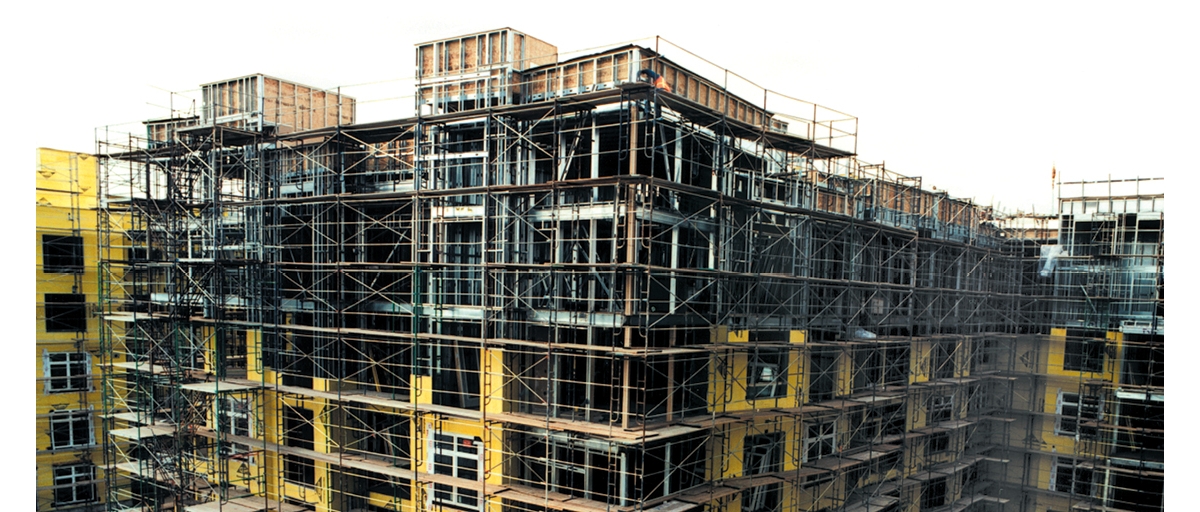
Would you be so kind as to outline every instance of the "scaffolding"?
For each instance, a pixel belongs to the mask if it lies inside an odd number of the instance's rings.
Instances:
[[[103,133],[99,142],[104,188],[102,296],[109,504],[158,510],[744,510],[1003,510],[1023,483],[1007,476],[1015,382],[1034,379],[1018,370],[1019,346],[1034,346],[1047,325],[1027,248],[1008,239],[989,208],[920,189],[920,181],[854,159],[856,118],[765,91],[760,105],[662,56],[661,51],[686,52],[656,38],[654,49],[633,44],[560,61],[556,48],[508,28],[419,45],[415,117],[355,125],[354,99],[293,84],[322,101],[274,102],[262,76],[205,85],[203,113],[149,122],[145,133]],[[671,91],[636,79],[644,68],[666,79]],[[804,106],[784,113],[765,109],[771,101]],[[294,109],[280,116],[264,104]]]

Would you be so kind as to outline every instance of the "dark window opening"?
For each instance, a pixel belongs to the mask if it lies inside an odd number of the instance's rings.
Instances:
[[[976,465],[972,465],[968,468],[963,470],[960,474],[960,486],[964,491],[964,495],[965,495],[970,485],[978,481],[978,468]]]
[[[1064,371],[1099,372],[1103,371],[1105,341],[1101,340],[1066,341],[1063,363]]]
[[[910,347],[907,344],[902,346],[889,346],[886,350],[885,385],[908,385],[909,379]]]
[[[409,467],[410,453],[410,419],[402,415],[369,410],[355,413],[348,422],[354,429],[361,432],[359,440],[353,443],[352,448],[368,453],[380,456],[390,463],[405,467]]]
[[[480,347],[468,344],[463,345],[453,344],[437,344],[430,347],[434,394],[433,399],[435,404],[467,409],[477,410],[480,406]]]
[[[1133,345],[1127,344],[1124,348],[1123,363],[1120,378],[1121,384],[1137,386],[1150,386],[1163,387],[1165,380],[1165,351],[1163,345],[1159,344]]]
[[[937,379],[947,379],[955,377],[955,357],[956,347],[953,342],[941,342],[933,344],[931,358],[931,377]]]
[[[80,273],[84,271],[83,237],[75,236],[43,235],[42,239],[43,243],[43,273]]]
[[[942,506],[946,503],[946,493],[947,491],[946,478],[939,478],[937,479],[928,481],[923,485],[921,493],[921,508],[924,509]]]
[[[936,395],[930,397],[928,404],[928,411],[927,424],[931,425],[940,422],[952,420],[955,416],[953,395]]]
[[[86,298],[84,294],[49,294],[44,295],[44,304],[47,332],[79,332],[87,330],[87,311]]]
[[[311,410],[286,407],[284,411],[284,446],[312,450],[314,446],[313,437],[313,414]],[[314,463],[306,457],[293,454],[284,454],[285,479],[294,482],[310,485],[315,485],[315,470]]]
[[[971,371],[981,371],[988,367],[993,362],[993,353],[997,351],[996,343],[991,339],[979,339],[974,342],[973,352],[971,362]]]
[[[854,352],[854,378],[853,391],[855,392],[872,389],[882,384],[881,380],[884,372],[883,365],[883,355],[877,347],[864,347]]]
[[[929,436],[926,445],[926,456],[930,456],[936,454],[948,451],[950,446],[950,436],[948,432],[941,432]]]
[[[1092,469],[1078,466],[1075,460],[1061,457],[1056,460],[1051,488],[1052,491],[1062,492],[1082,496],[1092,496],[1092,483],[1093,473]]]
[[[809,400],[813,402],[832,399],[834,395],[836,386],[836,370],[838,354],[838,350],[834,348],[817,348],[810,354],[812,373],[809,385]]]

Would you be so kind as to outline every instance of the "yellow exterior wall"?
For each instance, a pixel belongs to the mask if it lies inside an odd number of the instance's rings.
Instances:
[[[37,511],[76,508],[87,503],[55,504],[55,467],[60,465],[90,463],[98,466],[102,463],[98,449],[104,438],[100,413],[101,409],[100,350],[97,319],[93,314],[97,300],[97,252],[95,194],[97,167],[95,157],[85,154],[42,148],[37,151],[35,179],[35,346],[34,354],[35,369],[36,425],[35,438],[37,483],[36,500]],[[60,352],[85,352],[90,354],[90,389],[83,391],[50,391],[46,377],[45,354]],[[87,305],[86,330],[79,332],[48,332],[44,299],[47,293],[83,293]],[[50,432],[52,411],[90,410],[94,445],[53,449]],[[45,272],[42,235],[77,236],[82,237],[83,271],[74,273]],[[95,466],[95,504],[104,497],[103,470]]]

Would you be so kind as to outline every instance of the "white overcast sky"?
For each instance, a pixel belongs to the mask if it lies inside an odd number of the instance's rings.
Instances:
[[[508,26],[571,51],[660,36],[767,88],[859,117],[859,157],[907,175],[923,177],[925,185],[1006,209],[1048,211],[1052,204],[1051,165],[1067,180],[1163,176],[1171,190],[1191,189],[1198,166],[1193,157],[1200,137],[1199,18],[1193,2],[832,2],[612,2],[480,2],[460,0],[443,2],[163,2],[28,2],[5,8],[2,25],[5,113],[0,163],[23,178],[26,186],[4,187],[10,210],[32,228],[31,189],[36,147],[92,152],[95,127],[135,122],[162,114],[172,91],[195,90],[202,83],[260,72],[324,88],[376,82],[373,97],[407,95],[403,80],[413,77],[414,43]],[[347,87],[360,101],[373,98]]]
[[[481,2],[461,1],[402,4],[352,2],[263,6],[256,2],[128,3],[102,2],[47,8],[8,21],[17,25],[7,44],[23,70],[7,97],[24,115],[5,124],[24,143],[9,164],[18,169],[32,165],[35,146],[93,152],[95,127],[134,122],[163,114],[173,92],[193,91],[202,83],[259,72],[325,88],[376,82],[377,87],[344,89],[361,100],[410,94],[415,43],[507,26],[557,45],[561,51],[588,49],[659,36],[764,87],[859,117],[859,158],[907,175],[923,177],[925,185],[985,204],[1045,212],[1053,205],[1050,171],[1053,165],[1066,180],[1160,176],[1197,170],[1185,155],[1197,139],[1197,57],[1200,41],[1195,10],[1181,2],[1118,4],[1114,2],[729,2],[725,3]]]

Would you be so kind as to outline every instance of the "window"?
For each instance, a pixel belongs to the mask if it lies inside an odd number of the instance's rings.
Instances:
[[[78,273],[83,271],[84,266],[83,243],[82,237],[75,236],[43,235],[43,256],[42,260],[43,272],[48,273]]]
[[[908,385],[909,350],[907,346],[897,346],[893,344],[874,343],[870,346],[858,348],[854,353],[854,373],[853,392],[885,386]]]
[[[837,362],[840,352],[838,348],[824,347],[814,347],[810,355],[810,363],[811,375],[809,383],[809,401],[815,402],[834,398],[837,382]]]
[[[899,470],[903,469],[902,462],[903,462],[904,452],[900,450],[895,450],[877,459],[875,465],[877,474],[884,475],[893,470]]]
[[[998,349],[993,339],[984,338],[978,339],[974,342],[973,351],[971,362],[971,371],[980,371],[989,366],[993,359],[992,355]]]
[[[1126,385],[1163,387],[1165,383],[1165,355],[1164,346],[1160,343],[1134,344],[1129,342],[1129,336],[1127,335],[1122,358],[1122,369],[1120,375],[1120,383]]]
[[[1092,469],[1079,466],[1077,461],[1069,458],[1057,457],[1052,472],[1051,490],[1083,496],[1091,496],[1092,486]]]
[[[978,383],[972,383],[967,385],[967,412],[968,416],[981,414],[986,412],[989,407],[989,389],[983,385]]]
[[[1072,341],[1066,341],[1063,363],[1063,370],[1087,372],[1103,372],[1104,354],[1105,341],[1101,340],[1084,340]]]
[[[43,360],[45,383],[45,389],[48,393],[72,391],[86,391],[91,389],[90,369],[91,363],[91,355],[85,352],[60,352],[52,353],[43,351]]]
[[[84,294],[49,294],[44,295],[44,304],[47,332],[75,332],[87,330],[86,307],[86,299]]]
[[[515,449],[513,476],[515,480],[547,491],[604,502],[610,505],[620,505],[630,503],[634,487],[625,475],[629,475],[634,461],[629,451],[614,445],[582,440],[560,431],[547,436],[526,432],[517,431],[513,445]],[[655,494],[652,486],[643,486],[647,491],[642,496]],[[701,472],[705,460],[700,458]],[[651,457],[652,449],[646,456]]]
[[[783,449],[781,432],[747,436],[744,442],[745,475],[750,475],[770,473],[780,471],[781,467]]]
[[[960,472],[960,488],[964,489],[968,489],[970,485],[978,481],[978,467],[974,464]]]
[[[946,495],[947,491],[946,478],[944,477],[925,482],[922,488],[921,495],[921,508],[924,509],[943,506],[946,502]]]
[[[928,413],[927,424],[934,424],[940,422],[953,420],[954,416],[954,404],[953,395],[935,395],[930,397],[928,404]]]
[[[70,411],[55,411],[50,414],[51,440],[51,449],[59,449],[94,445],[91,410],[72,410]]]
[[[930,364],[930,377],[936,379],[947,379],[954,378],[956,371],[955,364],[956,346],[954,342],[939,342],[932,345]]]
[[[705,435],[692,434],[660,443],[648,444],[644,450],[643,464],[649,464],[653,461],[654,470],[644,471],[641,477],[634,476],[634,492],[644,502],[692,488],[705,482],[706,465],[710,459],[707,455]],[[765,462],[768,466],[765,470],[770,470],[771,461],[776,460],[770,451],[783,448],[764,442],[757,450],[751,449],[751,454],[760,453],[767,457],[765,461],[751,461],[760,466]],[[588,473],[595,474],[596,468],[587,468]]]
[[[480,347],[473,345],[460,346],[456,344],[447,345],[438,343],[430,347],[430,366],[432,370],[434,394],[433,399],[435,404],[468,409],[478,410],[480,406]]]
[[[756,349],[750,353],[747,392],[747,399],[776,398],[785,396],[787,389],[787,349]]]
[[[744,441],[744,472],[747,476],[781,471],[782,467],[783,443],[783,435],[779,431],[775,433],[747,436]],[[781,504],[780,493],[781,489],[779,484],[770,484],[752,488],[742,495],[742,511],[747,512],[769,512],[778,510]]]
[[[1060,391],[1056,411],[1057,417],[1055,433],[1059,435],[1077,435],[1089,438],[1095,437],[1097,433],[1097,425],[1081,425],[1082,422],[1098,421],[1101,417],[1103,402],[1101,397],[1064,392]]]
[[[906,422],[905,404],[901,402],[888,405],[882,405],[866,408],[855,419],[854,437],[851,441],[853,447],[862,446],[880,442],[882,438],[904,434]]]
[[[252,435],[249,418],[249,399],[224,396],[218,396],[217,401],[217,431],[221,433],[235,436],[248,437]],[[231,440],[223,438],[220,444],[220,454],[229,455],[241,452]]]
[[[302,408],[284,407],[284,445],[309,450],[314,449],[314,441],[313,412]],[[284,454],[284,480],[310,485],[315,485],[315,470],[314,463],[305,456],[293,454]]]
[[[897,346],[890,346],[886,349],[885,364],[885,385],[908,385],[909,381],[910,351],[910,345],[904,344]]]
[[[362,437],[353,445],[366,452],[384,457],[392,464],[408,463],[410,456],[410,419],[402,414],[391,414],[383,412],[367,410],[351,415],[352,428],[361,429]]]
[[[223,433],[247,437],[251,435],[249,419],[248,398],[218,397],[218,431]]]
[[[859,347],[854,353],[854,376],[853,391],[869,390],[881,385],[883,370],[883,351],[876,347]]]
[[[71,464],[73,465],[58,466],[54,467],[54,505],[57,506],[94,501],[96,497],[96,492],[94,480],[94,466],[90,464]]]
[[[434,473],[475,481],[481,480],[481,474],[479,470],[481,439],[439,432],[433,434],[431,454]],[[434,483],[434,503],[465,510],[480,510],[482,505],[477,490],[452,486],[447,484]]]
[[[927,438],[926,451],[926,456],[929,456],[947,451],[950,445],[950,436],[948,432],[941,432],[933,434]]]
[[[826,422],[816,422],[808,424],[806,428],[804,462],[815,461],[823,457],[831,455],[836,451],[836,421],[828,421]]]

